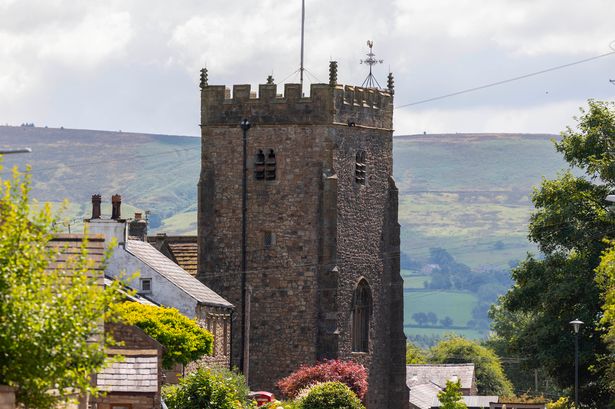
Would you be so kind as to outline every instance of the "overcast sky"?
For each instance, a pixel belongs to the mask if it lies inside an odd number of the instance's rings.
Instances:
[[[0,0],[0,123],[16,125],[26,121],[45,126],[189,135],[199,135],[199,68],[208,66],[210,84],[261,83],[272,73],[278,83],[298,68],[301,0],[103,0]],[[374,70],[378,81],[384,86],[389,66],[396,79],[395,105],[401,105],[565,64],[612,51],[608,44],[615,40],[615,0],[306,0],[306,66],[314,82],[327,81],[329,59],[339,61],[339,81],[345,84],[361,84],[368,71],[358,61],[366,56],[366,39],[374,40],[374,53],[385,62]],[[608,79],[615,79],[615,55],[609,57],[485,90],[395,110],[396,134],[451,132],[540,132],[557,133],[573,123],[572,118],[588,98],[613,99],[615,88]],[[296,74],[287,81],[299,82]]]

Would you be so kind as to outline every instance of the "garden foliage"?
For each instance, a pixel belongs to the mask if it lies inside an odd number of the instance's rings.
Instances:
[[[179,380],[179,385],[171,385],[163,388],[163,397],[168,409],[240,409],[254,406],[247,400],[248,388],[243,376],[224,369],[206,369],[202,368]]]
[[[137,326],[164,346],[163,366],[168,369],[172,368],[176,363],[187,364],[198,359],[207,354],[212,354],[213,337],[210,332],[200,327],[197,322],[181,314],[177,309],[153,306],[130,302],[125,302],[114,306],[114,310],[125,323]]]
[[[111,305],[119,299],[118,282],[105,288],[98,283],[100,272],[93,273],[94,266],[86,251],[87,241],[83,241],[80,253],[65,263],[59,264],[53,263],[59,253],[48,245],[54,234],[55,220],[48,205],[35,210],[29,201],[30,177],[14,170],[12,178],[6,180],[0,179],[0,383],[16,388],[16,397],[21,406],[40,409],[54,408],[74,394],[97,393],[90,381],[92,374],[101,370],[108,361],[101,341],[96,343],[94,335],[101,335],[102,325]]]
[[[278,382],[277,386],[287,398],[294,399],[300,391],[316,383],[327,382],[340,382],[346,385],[363,401],[367,392],[368,385],[366,368],[361,365],[351,361],[331,360],[322,362],[312,366],[303,366],[287,377]]]
[[[461,389],[461,384],[459,380],[457,382],[447,381],[445,389],[438,393],[438,399],[441,404],[440,409],[467,409],[467,407],[463,401]]]
[[[325,382],[312,387],[306,397],[301,400],[301,409],[365,409],[357,395],[346,385],[340,382]]]

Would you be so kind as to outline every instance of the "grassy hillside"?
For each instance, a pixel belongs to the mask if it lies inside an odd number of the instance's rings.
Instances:
[[[566,165],[549,142],[553,135],[488,134],[448,134],[444,135],[417,135],[396,137],[394,143],[394,173],[400,192],[399,220],[402,226],[401,249],[414,263],[416,271],[405,271],[406,331],[408,335],[440,335],[452,329],[429,327],[419,328],[411,316],[418,312],[434,312],[439,319],[449,316],[453,321],[454,331],[473,338],[485,333],[465,326],[480,301],[476,293],[425,289],[423,284],[432,278],[419,268],[427,262],[430,247],[445,248],[458,261],[476,269],[507,268],[512,260],[522,259],[533,247],[526,239],[526,224],[531,211],[530,192],[543,176],[552,177]],[[124,216],[130,217],[134,211],[151,211],[151,232],[162,231],[174,234],[196,234],[196,187],[200,164],[200,139],[191,137],[77,130],[0,126],[0,147],[31,146],[33,153],[25,155],[10,155],[4,158],[5,166],[32,164],[33,196],[40,200],[53,202],[57,207],[66,198],[72,203],[65,211],[66,229],[82,231],[81,220],[89,215],[91,193],[103,194],[103,213],[110,214],[109,203],[111,194],[122,193]]]
[[[412,258],[426,259],[430,247],[444,247],[459,261],[472,267],[497,266],[507,266],[510,260],[522,258],[526,252],[534,249],[526,240],[527,232],[526,227],[531,209],[530,195],[533,186],[539,184],[542,177],[554,177],[565,165],[560,156],[556,153],[550,140],[554,135],[491,134],[487,135],[455,134],[440,135],[421,135],[396,138],[394,148],[394,171],[400,192],[399,220],[402,225],[402,250]]]
[[[67,199],[73,204],[65,214],[66,218],[74,223],[74,228],[81,229],[78,222],[90,213],[90,198],[93,193],[103,194],[103,204],[109,205],[111,194],[120,193],[123,198],[123,216],[130,217],[135,210],[150,210],[154,231],[162,229],[179,234],[194,234],[196,230],[196,186],[200,165],[200,139],[191,137],[79,130],[0,126],[0,146],[5,147],[27,146],[32,148],[32,154],[8,155],[3,159],[6,168],[16,165],[23,169],[26,163],[32,164],[33,196],[40,200],[59,203]],[[110,213],[110,207],[103,207],[103,212]]]

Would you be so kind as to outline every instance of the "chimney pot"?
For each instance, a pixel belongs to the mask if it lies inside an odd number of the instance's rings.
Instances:
[[[112,196],[112,214],[111,218],[115,220],[119,220],[121,217],[121,195],[117,194]]]
[[[91,219],[100,219],[101,217],[101,195],[99,194],[95,194],[91,196],[92,206],[92,214]]]

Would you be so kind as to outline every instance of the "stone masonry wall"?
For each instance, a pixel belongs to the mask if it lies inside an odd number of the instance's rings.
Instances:
[[[336,147],[334,169],[337,176],[337,237],[336,250],[339,273],[337,300],[339,325],[339,358],[352,359],[365,365],[369,372],[368,408],[397,408],[408,401],[407,389],[405,385],[405,337],[403,333],[403,298],[398,302],[403,294],[403,283],[399,274],[399,231],[397,221],[397,201],[396,190],[392,177],[392,131],[357,127],[336,127]],[[369,337],[369,353],[352,352],[351,322],[353,293],[361,279],[365,279],[371,288],[372,304]],[[356,153],[360,150],[366,151],[366,181],[364,185],[355,182]]]
[[[248,223],[247,248],[248,258],[247,287],[251,287],[250,384],[253,389],[275,390],[275,382],[297,368],[300,364],[313,362],[316,357],[316,265],[318,248],[317,217],[320,183],[320,162],[326,131],[325,127],[263,126],[257,124],[249,131]],[[200,189],[200,222],[201,280],[236,306],[233,323],[232,364],[239,365],[241,349],[241,148],[241,131],[237,126],[203,129],[203,170]],[[258,149],[272,149],[276,152],[276,180],[254,180],[254,157]],[[268,248],[264,243],[266,231],[271,233],[273,242]]]
[[[392,177],[392,98],[388,93],[352,87],[312,85],[310,98],[300,98],[297,85],[289,84],[283,97],[276,96],[275,86],[261,86],[259,98],[250,98],[250,86],[234,86],[233,99],[225,99],[225,87],[204,87],[202,94],[202,169],[199,184],[199,279],[236,306],[233,322],[232,363],[238,366],[241,350],[241,217],[242,131],[238,125],[244,117],[254,124],[248,135],[248,245],[247,287],[251,290],[250,388],[276,391],[275,382],[304,364],[327,358],[353,359],[368,367],[370,381],[368,409],[406,408],[408,399],[404,370],[403,291],[399,274],[399,233],[396,190]],[[370,326],[369,353],[351,352],[351,316],[353,292],[362,277],[370,284],[373,304]],[[254,180],[254,158],[258,149],[274,149],[277,163],[276,180]],[[363,187],[354,182],[355,158],[359,148],[367,153],[367,181]],[[272,246],[265,245],[266,233],[272,233]]]

